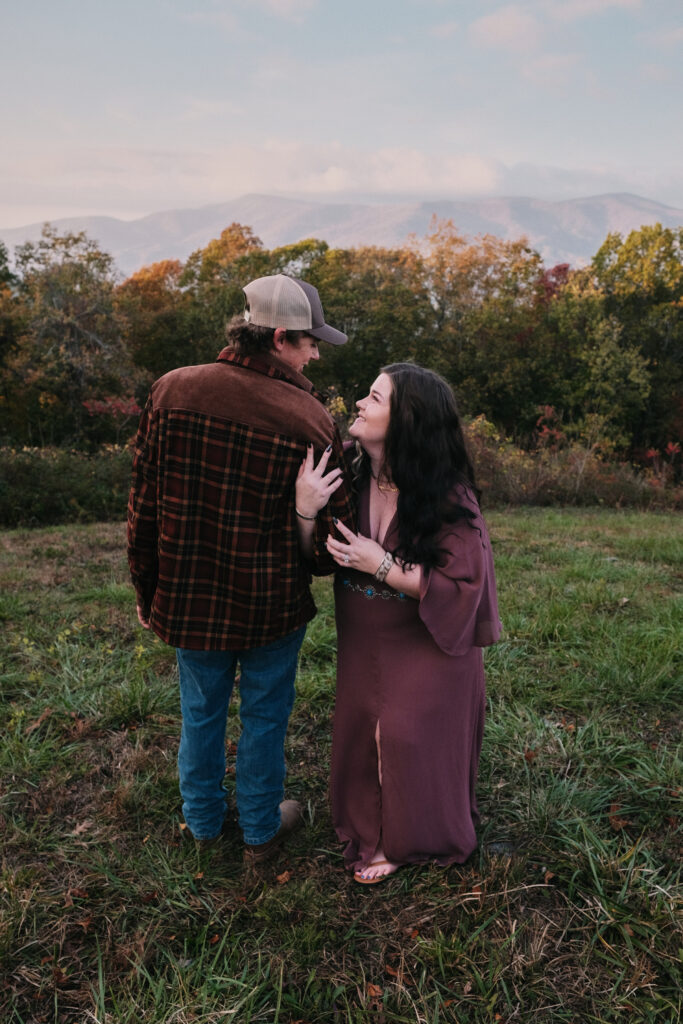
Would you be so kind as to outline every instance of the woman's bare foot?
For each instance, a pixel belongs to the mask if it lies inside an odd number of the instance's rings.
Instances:
[[[382,849],[377,849],[375,853],[372,861],[355,871],[354,876],[355,881],[364,884],[375,884],[397,871],[401,865],[390,862],[384,859],[384,854]]]

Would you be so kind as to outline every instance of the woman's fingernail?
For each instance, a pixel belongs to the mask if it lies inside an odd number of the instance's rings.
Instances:
[[[336,526],[338,523],[338,519],[335,517],[333,517],[333,522]]]
[[[332,449],[332,445],[330,444],[326,447],[325,451],[328,452],[330,452]]]

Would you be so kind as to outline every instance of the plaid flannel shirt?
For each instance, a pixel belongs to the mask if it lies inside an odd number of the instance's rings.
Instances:
[[[337,490],[316,521],[313,563],[301,560],[295,510],[295,480],[308,443],[313,443],[317,459],[328,444],[333,446],[329,467],[344,466],[341,440],[333,421],[308,380],[269,355],[246,357],[225,348],[214,364],[180,368],[161,377],[152,387],[137,433],[128,511],[128,560],[139,606],[159,638],[176,647],[208,650],[247,649],[268,644],[307,623],[317,612],[310,590],[311,571],[322,575],[336,568],[324,546],[334,516],[354,527],[347,481]]]

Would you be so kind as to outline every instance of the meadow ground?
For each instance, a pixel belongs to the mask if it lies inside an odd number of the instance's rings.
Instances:
[[[488,715],[480,775],[481,847],[465,866],[404,869],[380,887],[360,888],[345,872],[329,819],[326,794],[334,679],[335,644],[329,580],[315,583],[320,611],[305,640],[288,743],[288,794],[306,805],[307,825],[273,864],[256,873],[244,869],[237,832],[221,851],[202,859],[181,835],[175,763],[180,716],[173,653],[137,626],[120,523],[1,533],[0,800],[1,862],[0,1019],[8,1024],[99,1024],[257,1022],[292,1024],[495,1022],[675,1022],[681,1018],[681,688],[683,523],[680,516],[601,510],[524,509],[489,513],[505,631],[503,641],[487,651]],[[230,790],[239,723],[235,704],[229,721],[227,785]]]

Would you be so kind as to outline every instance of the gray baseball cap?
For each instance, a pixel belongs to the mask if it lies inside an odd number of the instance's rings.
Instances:
[[[300,330],[333,345],[344,345],[348,339],[346,335],[325,323],[323,309],[317,289],[309,283],[281,274],[257,278],[243,288],[246,298],[245,320],[255,325],[273,328],[281,327],[290,330]]]

